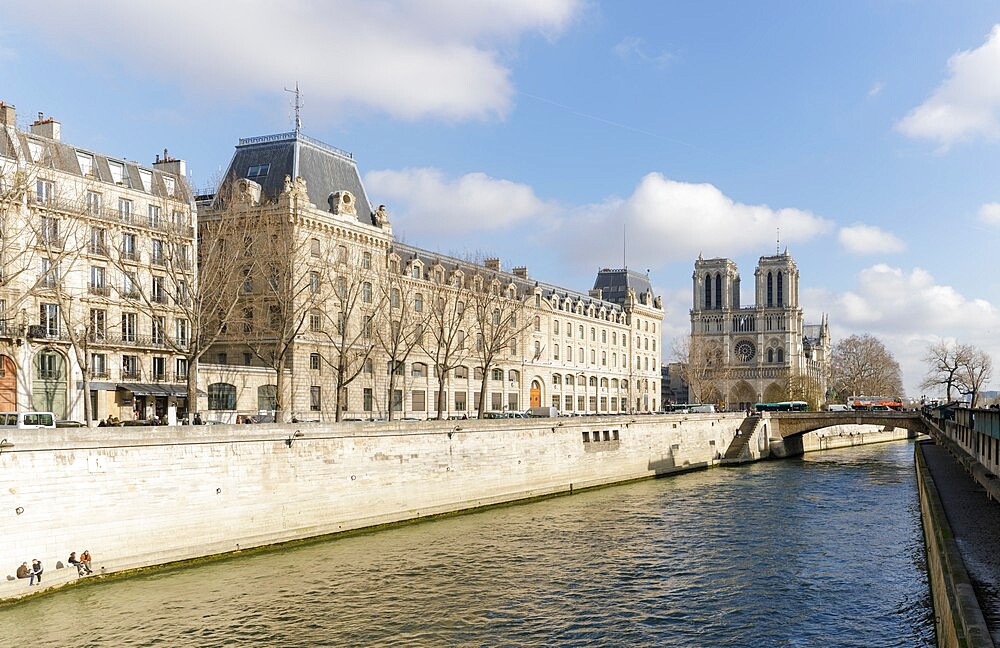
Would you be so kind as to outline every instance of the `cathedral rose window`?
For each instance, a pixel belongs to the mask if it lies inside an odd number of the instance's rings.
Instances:
[[[753,343],[747,340],[744,340],[737,343],[734,348],[735,354],[737,358],[744,362],[748,362],[755,357],[755,347]]]

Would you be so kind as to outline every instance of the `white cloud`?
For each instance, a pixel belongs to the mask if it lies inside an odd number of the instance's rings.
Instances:
[[[91,53],[87,58],[102,65],[131,65],[132,71],[203,90],[210,89],[212,97],[276,93],[298,81],[312,114],[371,108],[406,120],[431,116],[452,119],[479,119],[503,116],[510,110],[514,91],[508,70],[496,48],[532,32],[552,37],[566,28],[581,10],[583,0],[488,0],[472,3],[461,0],[400,0],[394,3],[345,0],[317,3],[306,0],[287,0],[279,5],[261,0],[246,0],[238,4],[177,0],[169,4],[124,2],[83,3],[67,0],[56,0],[40,11],[37,5],[20,4],[5,8],[5,20],[34,24],[41,46],[62,47],[77,60],[81,49]]]
[[[664,67],[674,60],[675,56],[672,52],[666,50],[662,50],[657,54],[649,54],[642,38],[631,36],[627,36],[613,47],[613,51],[617,57],[623,60],[638,60],[646,63],[650,63],[658,67]]]
[[[431,168],[371,171],[365,177],[367,191],[389,207],[395,230],[400,230],[409,236],[424,237],[435,234],[457,234],[475,231],[491,231],[508,229],[527,219],[539,220],[557,208],[553,205],[538,198],[530,186],[488,176],[482,173],[470,173],[455,179],[447,178],[442,171]]]
[[[805,241],[832,230],[832,223],[807,211],[791,208],[773,209],[765,205],[752,205],[736,202],[711,184],[694,184],[671,180],[658,173],[650,173],[643,178],[628,199],[613,198],[599,204],[583,206],[566,215],[560,224],[571,244],[559,247],[564,253],[588,263],[611,263],[619,258],[620,245],[608,243],[619,239],[625,225],[629,266],[658,267],[673,261],[690,261],[699,255],[732,257],[744,252],[772,248],[779,231],[782,245]],[[587,255],[578,254],[586,249]]]
[[[891,254],[903,252],[906,246],[901,240],[891,233],[886,232],[875,226],[861,225],[856,225],[848,227],[841,228],[838,237],[841,244],[848,252],[855,254]]]
[[[993,202],[995,203],[987,203],[981,206],[979,210],[979,220],[985,224],[993,226],[1000,226],[1000,203]]]
[[[1000,67],[1000,25],[996,25],[983,45],[976,49],[958,52],[948,60],[950,75],[924,103],[913,109],[896,127],[907,136],[934,140],[947,147],[956,142],[979,136],[994,139],[1000,136],[1000,76],[997,72]]]
[[[870,88],[868,92],[868,97],[874,97],[880,95],[885,85],[881,82],[875,82]]]
[[[802,289],[802,304],[809,320],[818,319],[819,313],[828,313],[834,342],[853,334],[870,333],[882,340],[900,363],[905,387],[910,395],[920,395],[919,384],[926,371],[922,358],[929,343],[945,337],[976,345],[1000,359],[1000,311],[986,300],[965,296],[954,287],[940,284],[925,269],[917,268],[908,271],[882,264],[877,264],[859,272],[855,289],[839,294],[820,289]]]

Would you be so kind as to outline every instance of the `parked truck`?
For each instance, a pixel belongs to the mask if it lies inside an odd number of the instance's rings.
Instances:
[[[529,413],[532,418],[558,417],[560,414],[558,408],[549,406],[543,406],[541,407],[534,407],[530,408]]]

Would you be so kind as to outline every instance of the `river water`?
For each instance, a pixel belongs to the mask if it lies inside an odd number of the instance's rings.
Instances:
[[[811,454],[803,458],[706,471],[641,482],[153,574],[80,587],[0,611],[0,644],[12,646],[547,646],[640,646],[755,647],[812,646],[917,647],[934,645],[933,616],[926,575],[911,443],[901,442]]]

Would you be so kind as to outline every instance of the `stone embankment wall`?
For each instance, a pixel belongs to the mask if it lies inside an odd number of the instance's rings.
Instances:
[[[76,569],[60,567],[71,551],[91,550],[96,573],[111,573],[495,504],[716,465],[744,418],[735,414],[693,414],[659,416],[562,418],[519,420],[275,425],[31,430],[7,430],[0,451],[0,553],[6,561],[0,570],[0,602],[42,590],[12,576],[22,561],[39,558],[46,567],[43,589],[77,580]]]
[[[792,437],[783,438],[773,436],[769,440],[769,457],[780,458],[803,455],[803,453],[914,438],[915,434],[904,428],[885,427],[874,425],[838,425]]]

